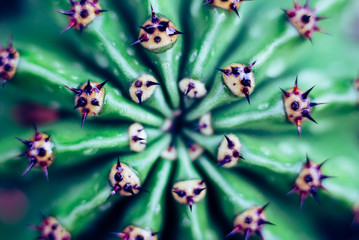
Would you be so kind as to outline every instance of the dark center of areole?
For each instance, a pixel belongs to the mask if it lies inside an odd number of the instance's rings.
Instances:
[[[247,216],[244,221],[246,224],[250,224],[252,222],[252,218],[249,216]]]
[[[135,239],[136,240],[144,240],[144,237],[141,235],[137,235]]]
[[[114,177],[115,181],[120,182],[123,180],[123,175],[120,173],[116,173]]]
[[[133,136],[132,139],[135,143],[136,142],[140,140],[140,139],[142,139],[137,136]]]
[[[95,98],[94,98],[91,100],[91,104],[95,106],[99,106],[99,101]]]
[[[292,110],[296,111],[297,110],[299,109],[299,103],[297,101],[293,101],[295,102],[292,102],[291,106]]]
[[[251,72],[251,69],[249,67],[245,67],[244,70],[245,73],[247,74]]]
[[[164,31],[165,31],[169,24],[169,22],[168,22],[163,21],[159,23],[158,27],[159,31],[163,32]]]
[[[225,161],[227,163],[231,161],[231,157],[228,155],[225,156],[223,161]]]
[[[239,68],[235,67],[230,68],[232,69],[232,73],[234,76],[238,76],[240,73]]]
[[[130,183],[126,183],[123,188],[125,190],[123,191],[130,192],[132,191],[132,187]]]
[[[241,80],[241,84],[246,87],[250,87],[251,85],[251,80],[245,78]]]
[[[301,113],[303,114],[301,115],[308,118],[309,117],[310,117],[308,109],[303,109]]]
[[[89,16],[89,12],[85,9],[84,9],[80,12],[80,16],[83,18],[87,18]]]
[[[138,79],[135,83],[135,87],[137,87],[138,88],[142,86],[142,82],[139,80]]]
[[[6,70],[7,72],[12,70],[12,66],[9,64],[5,64],[4,68],[5,72]]]
[[[43,148],[39,148],[38,151],[38,156],[42,157],[46,155],[46,150]]]
[[[154,39],[155,42],[158,43],[162,40],[161,39],[159,36],[156,36]]]
[[[301,19],[303,23],[309,23],[310,19],[311,16],[304,14],[306,15],[303,15]]]
[[[312,176],[310,174],[306,174],[308,175],[305,175],[304,180],[306,183],[312,182],[313,180]]]
[[[47,237],[48,237],[48,240],[55,240],[55,237],[53,233],[49,233]]]
[[[233,152],[233,157],[239,158],[240,156],[240,154],[237,150]]]
[[[230,7],[234,12],[237,8],[237,4],[235,3],[231,3],[230,6]]]
[[[198,195],[205,189],[201,188],[197,188],[193,190],[193,193],[196,195]]]
[[[87,102],[87,101],[84,97],[80,97],[78,100],[77,104],[79,107],[83,107],[86,106]]]
[[[13,53],[9,53],[8,55],[8,59],[13,59],[15,56],[15,54]]]
[[[89,95],[91,94],[93,89],[92,88],[92,87],[89,83],[85,86],[84,91],[85,93]]]
[[[151,34],[155,32],[155,27],[152,25],[146,25],[148,26],[144,26],[143,28],[147,33]]]
[[[185,191],[181,190],[180,191],[176,191],[176,194],[180,197],[184,197],[186,195]]]

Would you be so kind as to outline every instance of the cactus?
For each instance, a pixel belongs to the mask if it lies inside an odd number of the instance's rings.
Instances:
[[[58,0],[46,2],[26,0],[0,4],[1,40],[0,57],[0,78],[3,88],[0,92],[0,236],[5,239],[121,239],[129,240],[158,239],[358,239],[359,216],[358,109],[358,35],[355,30],[358,5],[355,1],[338,0],[292,1],[146,0],[119,1],[97,0]],[[6,15],[1,9],[9,9]]]

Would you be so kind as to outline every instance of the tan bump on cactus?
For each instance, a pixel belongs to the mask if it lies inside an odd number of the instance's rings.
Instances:
[[[199,118],[199,127],[201,134],[208,136],[213,135],[214,131],[212,127],[212,117],[210,112],[207,113],[203,115]]]
[[[116,233],[117,236],[125,240],[158,240],[157,233],[154,233],[146,229],[141,228],[133,225],[129,225],[120,233]]]
[[[7,48],[3,48],[0,44],[0,80],[2,80],[3,87],[5,85],[6,81],[14,77],[15,75],[19,60],[20,56],[19,52],[14,48],[12,42],[11,42]]]
[[[98,87],[102,84],[95,82],[88,82],[90,83],[85,83],[79,88],[82,90],[82,94],[78,95],[75,96],[75,105],[78,110],[82,115],[84,111],[88,111],[87,117],[96,116],[100,113],[100,112],[102,108],[105,92],[104,88],[100,87]],[[86,100],[85,103],[81,103],[82,98]]]
[[[303,122],[309,119],[315,123],[318,123],[311,117],[312,107],[324,103],[313,103],[308,95],[313,90],[314,86],[306,91],[304,91],[298,88],[298,75],[295,81],[294,87],[290,89],[286,90],[281,89],[283,93],[284,106],[287,117],[289,121],[297,125],[298,134],[301,135],[301,126]]]
[[[216,7],[227,10],[235,12],[239,17],[238,10],[238,9],[242,2],[247,0],[207,0],[203,5],[209,4],[215,7]]]
[[[191,98],[199,98],[204,97],[207,93],[204,83],[201,82],[201,81],[188,78],[183,78],[179,83],[179,89],[187,96]]]
[[[307,155],[306,160],[306,161],[301,171],[295,181],[294,187],[289,193],[295,192],[299,194],[301,200],[300,207],[302,207],[304,201],[307,196],[311,195],[318,203],[320,202],[317,193],[320,188],[325,189],[323,185],[322,186],[322,181],[327,178],[329,178],[329,176],[323,175],[321,169],[324,164],[327,160],[326,160],[319,164],[309,160],[308,156]]]
[[[87,83],[82,84],[80,88],[76,89],[68,86],[64,86],[76,94],[74,101],[75,106],[74,108],[78,110],[82,116],[82,126],[87,117],[96,116],[99,114],[103,106],[104,102],[105,91],[103,87],[108,81],[101,83],[95,82],[91,82],[89,79]]]
[[[306,120],[307,120],[307,118],[302,116],[301,112],[303,111],[301,110],[307,110],[310,114],[312,110],[312,108],[310,105],[310,100],[312,100],[308,97],[307,99],[303,100],[301,96],[306,92],[302,91],[304,90],[291,88],[291,89],[285,91],[290,93],[289,97],[284,96],[284,102],[285,108],[287,115],[289,121],[295,124],[298,119],[301,119],[302,122]]]
[[[238,137],[233,134],[227,134],[223,139],[218,149],[217,156],[217,166],[221,166],[225,168],[230,168],[235,166],[238,164],[239,158],[243,158],[240,153],[241,148],[241,144],[238,138]]]
[[[100,13],[106,11],[101,9],[101,7],[98,0],[81,0],[76,2],[72,0],[70,0],[71,6],[69,11],[60,10],[57,12],[64,14],[68,16],[69,22],[68,26],[65,28],[63,32],[71,28],[74,28],[81,31],[89,24],[100,15]]]
[[[173,146],[168,146],[163,152],[162,150],[161,157],[163,158],[170,159],[168,160],[173,160],[173,161],[177,159],[177,151],[175,147]]]
[[[191,208],[194,203],[198,203],[199,202],[205,197],[206,193],[206,185],[203,180],[196,179],[194,180],[187,180],[178,182],[173,185],[172,190],[172,194],[173,196],[176,201],[182,204],[188,204]]]
[[[158,84],[158,81],[151,75],[142,75],[134,81],[131,85],[129,90],[131,98],[133,101],[140,104],[145,101],[149,99],[153,94]]]
[[[172,127],[173,123],[173,119],[169,118],[166,118],[161,128],[161,130],[165,131],[169,131]]]
[[[306,1],[305,5],[304,6],[300,6],[295,0],[294,3],[294,7],[288,10],[284,10],[289,20],[296,28],[301,35],[305,38],[307,38],[311,40],[313,33],[317,31],[321,33],[321,29],[317,26],[318,21],[322,20],[325,18],[315,16],[315,10],[309,9],[309,1]]]
[[[133,123],[135,124],[131,124],[128,130],[129,140],[129,145],[131,150],[136,152],[140,152],[144,150],[146,148],[147,138],[147,134],[142,124],[138,123]]]
[[[119,193],[121,195],[126,196],[130,196],[136,194],[140,191],[141,187],[140,188],[141,183],[139,178],[135,172],[128,166],[125,164],[118,161],[116,165],[115,163],[111,169],[109,176],[109,180],[113,188],[113,189],[109,198],[115,194],[115,193]]]
[[[19,156],[24,156],[28,157],[29,161],[29,165],[25,170],[22,175],[26,174],[32,167],[36,167],[41,168],[44,173],[47,180],[48,180],[48,174],[47,167],[53,163],[54,158],[52,149],[53,145],[50,140],[50,136],[46,134],[39,132],[35,125],[35,134],[29,141],[18,138],[16,138],[27,146],[27,151]]]
[[[320,187],[321,185],[321,176],[322,176],[321,172],[318,168],[318,165],[310,161],[310,165],[306,164],[302,169],[300,173],[295,182],[295,186],[298,187],[296,191],[300,193],[303,192],[310,192],[312,187]]]
[[[189,156],[192,161],[194,161],[198,159],[202,154],[204,152],[204,148],[201,146],[197,144],[194,143],[187,147],[189,155]]]
[[[46,134],[42,133],[39,133],[34,136],[29,140],[34,143],[34,148],[28,151],[27,153],[29,157],[33,157],[35,158],[37,163],[35,165],[36,167],[40,167],[41,168],[50,166],[53,162],[53,154],[52,149],[53,145],[51,141],[50,140],[50,136]]]
[[[258,234],[263,240],[263,237],[261,231],[263,227],[264,224],[269,224],[273,225],[274,224],[266,220],[266,216],[264,210],[268,205],[268,203],[262,207],[258,206],[254,206],[246,210],[237,216],[234,220],[234,228],[231,233],[228,234],[227,237],[231,236],[237,233],[239,233],[243,235],[245,235],[245,239],[248,239],[250,235],[254,234]]]
[[[40,226],[36,226],[37,229],[41,232],[39,237],[38,238],[38,239],[59,240],[69,240],[72,238],[71,237],[70,233],[66,231],[66,229],[62,227],[59,223],[56,218],[52,217],[46,217],[42,222]]]
[[[141,27],[138,40],[131,44],[133,45],[139,43],[144,47],[149,50],[155,52],[160,52],[167,49],[171,48],[176,42],[178,38],[178,34],[182,34],[176,27],[173,22],[168,19],[164,17],[158,17],[155,13],[151,6],[152,13],[152,17],[146,20],[145,22]]]
[[[242,64],[236,63],[234,63],[230,64],[223,69],[217,69],[219,70],[223,73],[222,76],[223,79],[225,84],[233,94],[239,97],[246,97],[249,103],[249,96],[253,91],[255,87],[255,78],[252,69],[255,63],[254,61],[251,65],[247,66]]]

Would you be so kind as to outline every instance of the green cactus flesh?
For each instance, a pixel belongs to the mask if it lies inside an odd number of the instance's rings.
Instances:
[[[284,1],[208,0],[136,0],[128,1],[86,0],[22,1],[0,2],[0,80],[4,87],[0,92],[0,239],[122,239],[126,240],[187,239],[353,239],[359,239],[359,114],[358,110],[359,94],[358,65],[359,59],[358,2],[351,0]]]

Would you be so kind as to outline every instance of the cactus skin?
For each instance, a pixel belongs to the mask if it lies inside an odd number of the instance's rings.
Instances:
[[[131,42],[138,38],[139,27],[150,15],[150,4],[140,4],[123,16],[105,0],[99,1],[109,12],[98,16],[80,32],[73,29],[60,36],[66,18],[55,13],[55,9],[65,9],[69,4],[67,0],[63,4],[50,9],[38,4],[41,12],[59,18],[63,22],[45,21],[42,14],[30,7],[25,13],[38,21],[33,25],[26,23],[38,42],[17,32],[19,27],[8,20],[9,30],[15,33],[14,45],[21,55],[16,74],[0,94],[0,125],[5,127],[1,130],[0,159],[0,201],[3,182],[22,189],[30,199],[31,211],[15,231],[0,224],[0,231],[16,239],[32,239],[35,234],[26,230],[25,225],[38,222],[33,213],[40,210],[54,217],[77,239],[115,239],[109,232],[122,232],[128,225],[139,226],[129,220],[119,227],[114,227],[121,213],[133,202],[148,196],[155,197],[156,188],[149,193],[137,191],[126,198],[116,194],[107,200],[113,189],[109,177],[111,167],[117,166],[115,157],[120,156],[121,162],[139,174],[141,186],[145,187],[157,174],[158,159],[165,149],[172,149],[173,179],[159,179],[169,207],[161,208],[166,215],[157,228],[150,231],[160,239],[220,239],[233,230],[235,217],[254,206],[261,206],[271,200],[271,205],[266,210],[266,217],[277,226],[263,226],[260,230],[265,239],[290,239],[299,234],[301,239],[315,239],[328,238],[347,228],[353,218],[352,208],[359,198],[358,187],[357,140],[356,136],[358,116],[356,108],[357,95],[353,86],[356,70],[357,56],[350,55],[357,47],[348,43],[350,38],[340,30],[340,39],[314,33],[314,45],[304,39],[287,20],[279,8],[292,4],[279,1],[255,1],[241,5],[241,19],[231,12],[211,6],[202,6],[198,15],[194,10],[206,1],[177,1],[153,0],[154,9],[175,23],[186,35],[179,36],[175,45],[166,52],[151,53],[139,45],[130,47]],[[39,129],[51,137],[54,147],[54,164],[50,166],[51,181],[47,184],[41,175],[34,172],[19,177],[24,159],[13,159],[22,147],[12,136],[27,138],[31,128],[14,122],[12,111],[22,102],[31,100],[46,105],[60,114],[59,123],[40,125]],[[339,176],[324,182],[329,192],[318,191],[322,203],[319,207],[312,198],[307,198],[305,208],[299,213],[298,195],[285,196],[300,172],[306,151],[314,160],[329,157],[335,159],[322,167],[323,172]],[[300,74],[300,87],[306,90],[316,86],[310,97],[327,104],[312,110],[313,116],[319,124],[303,124],[303,136],[299,140],[291,122],[287,120],[280,88],[287,90],[293,86],[293,77]],[[74,94],[63,86],[80,87],[87,78],[99,83],[109,80],[105,87],[104,105],[98,117],[92,117],[81,129],[76,111],[72,112]],[[251,64],[254,60],[255,88],[250,96],[251,106],[245,94],[239,97],[233,94],[223,81],[223,74],[215,70],[234,62]],[[174,202],[172,186],[177,182],[194,179],[206,182],[206,196],[191,209],[187,205]],[[231,140],[232,133],[240,140],[241,148],[236,149],[245,160],[238,160],[233,168],[217,167],[218,148],[223,140],[228,148],[226,136]],[[325,6],[334,6],[330,11],[317,14],[332,17],[323,28],[335,33],[345,25],[337,19],[349,11],[344,8],[354,6],[350,2],[317,0],[319,12]],[[152,75],[160,84],[146,101],[137,97],[132,98],[129,89],[140,76]],[[145,149],[128,157],[130,147],[128,127],[135,122],[140,122],[146,130],[148,140]],[[179,91],[178,83],[183,77],[203,82],[208,94],[200,98],[190,99]],[[149,222],[152,208],[142,204],[137,211],[143,222]],[[205,148],[203,155],[194,160],[191,153],[193,144]],[[119,66],[125,62],[137,62],[141,67],[131,69]],[[208,27],[193,20],[193,16],[204,19],[208,11]],[[181,98],[181,104],[171,104],[171,94],[176,92]],[[224,37],[226,44],[219,50],[217,40]],[[195,35],[196,30],[207,33],[202,38]],[[168,119],[173,127],[161,127]],[[52,55],[43,54],[42,48],[47,48]],[[242,232],[232,238],[243,237],[247,234]],[[157,69],[168,65],[167,71]],[[57,4],[59,0],[55,0],[48,4]],[[93,78],[92,72],[101,77]],[[165,88],[165,81],[172,82]],[[213,91],[224,94],[213,95]],[[338,133],[331,133],[334,127]],[[196,70],[189,71],[193,65]]]

